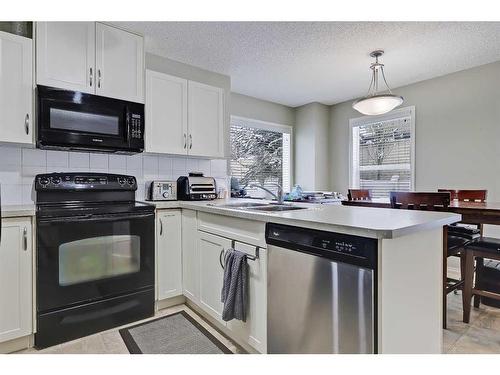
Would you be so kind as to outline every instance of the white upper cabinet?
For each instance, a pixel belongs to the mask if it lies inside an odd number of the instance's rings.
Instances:
[[[3,32],[0,32],[0,112],[1,116],[0,125],[0,142],[7,142],[29,144],[33,144],[33,132],[32,95],[33,91],[32,84],[32,40],[27,38]]]
[[[95,22],[36,22],[36,80],[38,84],[65,89],[90,93],[95,93]]]
[[[96,23],[96,65],[97,79],[96,94],[135,102],[144,102],[144,54],[143,37],[105,24]]]
[[[146,152],[177,154],[186,154],[187,150],[187,89],[188,81],[184,79],[149,70],[146,70],[146,131],[145,135],[146,147]]]
[[[6,341],[32,334],[33,330],[32,323],[33,300],[32,295],[32,230],[30,218],[13,218],[2,220],[2,232],[0,248],[0,342]]]
[[[157,213],[156,233],[157,263],[157,299],[160,300],[177,296],[182,295],[182,255],[181,232],[181,210],[162,210]]]
[[[36,80],[37,84],[100,95],[135,102],[144,102],[144,52],[143,37],[108,25],[92,22],[36,22]]]
[[[210,157],[224,157],[224,93],[222,88],[211,86],[196,82],[189,81],[188,86],[188,127],[189,131],[188,138],[188,155]]]

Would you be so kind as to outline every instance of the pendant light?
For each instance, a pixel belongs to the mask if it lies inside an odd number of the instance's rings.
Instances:
[[[382,50],[376,50],[370,53],[371,57],[375,58],[375,62],[371,64],[370,68],[372,71],[372,79],[366,96],[355,101],[352,105],[353,108],[363,114],[368,115],[378,115],[386,113],[392,110],[403,103],[403,97],[393,94],[387,83],[384,72],[384,65],[378,62],[378,58],[383,55],[384,51]],[[386,92],[379,92],[379,78],[380,74],[387,88]]]

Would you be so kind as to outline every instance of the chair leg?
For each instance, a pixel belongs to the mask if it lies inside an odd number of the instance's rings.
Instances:
[[[443,311],[442,312],[443,316],[442,317],[442,321],[443,329],[447,329],[447,290],[446,292],[447,286],[447,258],[448,254],[447,249],[447,236],[448,232],[447,230],[447,226],[443,226],[443,267],[442,274],[443,272],[443,277],[442,288],[443,286],[442,295],[443,293],[442,300],[442,307]]]
[[[476,282],[477,284],[477,279],[480,277],[482,268],[484,263],[484,260],[485,259],[477,257],[479,258],[476,258],[476,273],[475,271],[476,277]],[[473,304],[475,308],[479,308],[480,306],[481,296],[477,295],[474,295],[473,298]]]
[[[466,251],[465,267],[465,281],[463,291],[463,323],[469,323],[470,319],[471,306],[472,292],[474,272],[474,253],[471,251]]]
[[[460,264],[460,279],[461,281],[465,280],[465,267],[466,259],[465,249],[462,249],[461,252],[459,260]],[[461,288],[463,291],[463,286]]]

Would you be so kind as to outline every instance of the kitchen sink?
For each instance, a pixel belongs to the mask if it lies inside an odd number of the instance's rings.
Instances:
[[[266,203],[262,203],[246,202],[243,202],[239,203],[230,203],[218,206],[220,207],[229,208],[233,208],[237,209],[239,208],[244,209],[242,208],[261,207],[267,206],[270,204]]]
[[[274,212],[289,211],[296,210],[307,209],[307,207],[303,207],[287,205],[270,204],[270,205],[263,206],[257,207],[251,207],[247,209],[257,211]]]

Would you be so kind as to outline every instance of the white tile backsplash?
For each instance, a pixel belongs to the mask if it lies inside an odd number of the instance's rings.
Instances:
[[[145,199],[146,191],[145,187],[148,182],[154,179],[176,180],[180,176],[192,171],[201,171],[207,176],[216,176],[218,187],[227,185],[227,160],[198,159],[179,156],[170,156],[151,154],[139,154],[130,156],[94,153],[59,151],[32,149],[8,146],[0,146],[0,169],[1,203],[5,205],[28,204],[33,203],[35,198],[33,184],[36,175],[41,173],[62,172],[86,172],[128,174],[134,175],[138,182],[138,189],[136,195],[138,200]]]

